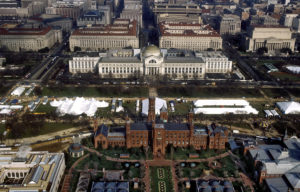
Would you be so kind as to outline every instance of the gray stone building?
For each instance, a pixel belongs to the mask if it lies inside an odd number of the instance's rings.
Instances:
[[[295,44],[295,40],[292,36],[292,32],[289,27],[275,26],[251,26],[248,30],[247,36],[244,37],[243,41],[243,45],[246,51],[255,51],[260,48],[265,47],[268,49],[268,52],[274,52],[279,51],[283,48],[288,48],[294,51]]]
[[[219,31],[220,35],[229,34],[233,35],[241,32],[241,20],[239,16],[231,14],[226,14],[224,15],[219,17]]]
[[[232,62],[219,52],[201,52],[195,53],[189,50],[168,49],[160,49],[153,45],[151,45],[141,50],[139,49],[127,49],[111,50],[105,53],[101,53],[96,57],[73,57],[73,59],[69,61],[69,71],[74,74],[79,73],[98,72],[102,77],[125,78],[138,74],[148,76],[168,75],[176,79],[193,79],[196,77],[200,79],[204,78],[206,73],[227,73],[232,71]]]
[[[91,10],[86,12],[83,15],[78,18],[77,19],[76,24],[77,22],[77,27],[82,27],[90,25],[95,25],[106,24],[110,24],[106,22],[109,20],[106,17],[110,16],[104,13],[105,12],[101,12],[98,10]]]

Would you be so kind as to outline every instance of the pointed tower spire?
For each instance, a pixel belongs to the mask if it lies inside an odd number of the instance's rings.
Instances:
[[[286,127],[285,132],[283,138],[283,140],[287,140],[288,138],[287,129]]]

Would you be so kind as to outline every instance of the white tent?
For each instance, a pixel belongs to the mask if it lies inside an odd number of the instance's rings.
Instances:
[[[290,65],[285,67],[287,68],[287,69],[293,73],[300,74],[300,66],[294,65]]]
[[[292,101],[288,102],[278,102],[276,103],[278,107],[284,115],[285,114],[299,114],[300,112],[300,103]]]
[[[160,110],[164,105],[167,110],[167,105],[166,100],[161,99],[159,98],[155,98],[155,114],[158,115],[160,114]],[[142,101],[142,114],[144,115],[148,115],[149,105],[149,99],[145,99],[143,100]]]
[[[2,109],[1,111],[0,109],[0,114],[4,114],[2,115],[6,114],[5,115],[11,114],[12,110],[10,109]]]
[[[208,108],[194,108],[194,113],[197,114],[203,113],[204,114],[226,114],[230,113],[237,114],[258,114],[258,111],[252,107],[250,106],[243,106],[245,107],[233,108],[226,107],[224,108],[214,108],[216,107]]]
[[[209,100],[205,99],[201,99],[203,100],[197,100],[193,102],[195,107],[194,109],[194,113],[197,114],[201,113],[206,114],[225,114],[229,113],[238,114],[258,114],[258,111],[250,105],[248,101],[241,99],[215,99]],[[225,106],[227,107],[222,107]]]
[[[104,101],[98,101],[93,98],[91,99],[86,99],[77,97],[75,100],[70,99],[60,100],[59,101],[55,100],[51,102],[50,103],[51,106],[56,107],[57,107],[57,112],[61,114],[62,115],[68,114],[73,115],[80,115],[84,113],[88,116],[94,116],[98,108],[104,108],[109,106],[109,103]]]
[[[18,109],[22,109],[24,107],[21,105],[0,105],[0,109],[14,109],[14,110]]]
[[[18,87],[11,92],[11,95],[15,96],[19,96],[22,95],[22,94],[25,90],[25,88],[21,86],[19,87]]]
[[[228,99],[214,99],[216,100],[210,99],[212,100],[200,99],[202,100],[197,100],[193,102],[195,106],[195,107],[212,106],[248,106],[249,104],[249,102],[245,100],[239,99],[232,100]]]
[[[266,112],[266,117],[272,117],[273,115],[271,111],[269,110],[264,110],[265,114]]]

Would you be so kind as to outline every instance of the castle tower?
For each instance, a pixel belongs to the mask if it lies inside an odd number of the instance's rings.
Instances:
[[[190,131],[190,142],[189,140],[190,146],[193,142],[194,129],[193,118],[194,114],[193,113],[192,109],[191,109],[188,115],[188,123]]]
[[[131,133],[130,128],[130,122],[128,118],[126,118],[126,126],[125,124],[126,132],[126,146],[127,148],[131,148],[131,138],[130,140],[131,136],[130,138]]]
[[[160,111],[160,120],[164,122],[167,122],[168,120],[168,112],[165,106],[163,104],[163,106]]]
[[[151,97],[149,98],[149,102],[148,117],[148,122],[150,123],[155,122],[155,97]]]
[[[165,133],[164,124],[157,124],[153,123],[152,126],[153,144],[153,153],[154,157],[159,158],[164,158],[166,148],[165,139]]]
[[[97,131],[98,127],[97,119],[95,117],[94,122],[94,133]]]

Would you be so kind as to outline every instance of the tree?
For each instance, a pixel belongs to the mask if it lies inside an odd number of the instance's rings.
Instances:
[[[266,47],[260,47],[262,48],[258,48],[256,52],[257,54],[261,56],[262,55],[268,52],[268,48]]]
[[[35,95],[40,96],[42,95],[42,91],[41,87],[37,86],[34,90]]]
[[[172,73],[172,78],[174,81],[177,77],[177,74],[176,73]]]
[[[81,51],[81,47],[75,46],[74,48],[74,52],[76,52]]]
[[[49,48],[47,47],[41,49],[39,49],[38,52],[41,53],[48,53],[49,52]]]
[[[193,78],[194,80],[198,80],[198,73],[193,73]]]
[[[282,53],[289,54],[289,55],[293,53],[292,52],[290,48],[283,48],[279,51]]]
[[[170,147],[170,155],[172,161],[174,158],[174,148],[172,144]]]
[[[189,76],[185,73],[184,72],[183,77],[184,81],[187,81],[188,77]]]

